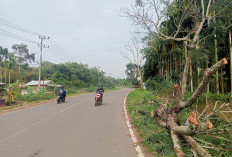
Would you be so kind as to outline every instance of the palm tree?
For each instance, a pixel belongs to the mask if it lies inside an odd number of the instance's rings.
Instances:
[[[11,69],[15,67],[16,63],[15,56],[11,53],[9,53],[8,58],[7,65],[9,73],[8,76],[9,85],[11,82],[10,83],[11,80]]]

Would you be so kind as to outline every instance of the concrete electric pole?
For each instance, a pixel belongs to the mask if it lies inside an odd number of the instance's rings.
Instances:
[[[41,76],[42,62],[42,52],[43,48],[49,48],[49,46],[45,45],[43,45],[43,40],[47,40],[51,38],[50,37],[40,36],[39,37],[41,40],[40,44],[37,45],[40,47],[40,53],[41,51],[40,55],[40,59],[39,72],[39,80],[38,91],[40,89],[41,83]]]

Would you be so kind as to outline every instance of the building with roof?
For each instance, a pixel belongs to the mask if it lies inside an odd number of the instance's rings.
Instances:
[[[21,89],[21,94],[27,94],[28,92],[28,88],[31,88],[32,92],[35,93],[38,91],[39,81],[35,80],[33,80],[24,85],[20,87]],[[61,85],[59,85],[54,83],[50,80],[41,80],[41,82],[40,87],[42,88],[49,87],[53,89],[57,87],[58,88],[63,86]]]

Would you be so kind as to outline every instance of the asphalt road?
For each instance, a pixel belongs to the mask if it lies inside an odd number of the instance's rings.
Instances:
[[[123,90],[110,92],[104,94],[104,103],[100,106],[94,107],[94,93],[68,98],[67,99],[66,103],[60,104],[53,102],[33,107],[26,108],[22,110],[13,111],[6,113],[0,114],[0,157],[80,157],[137,157],[136,152],[130,137],[123,112],[123,101],[125,96],[131,90],[127,89],[121,89]]]

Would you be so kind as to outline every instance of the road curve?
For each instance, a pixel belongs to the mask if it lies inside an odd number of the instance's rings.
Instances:
[[[79,157],[136,157],[137,155],[130,137],[123,112],[123,102],[124,98],[131,89],[123,89],[118,91],[108,92],[104,93],[104,103],[100,106],[94,107],[94,93],[68,98],[65,104],[57,104],[53,102],[6,113],[0,114],[0,156],[3,157]]]

